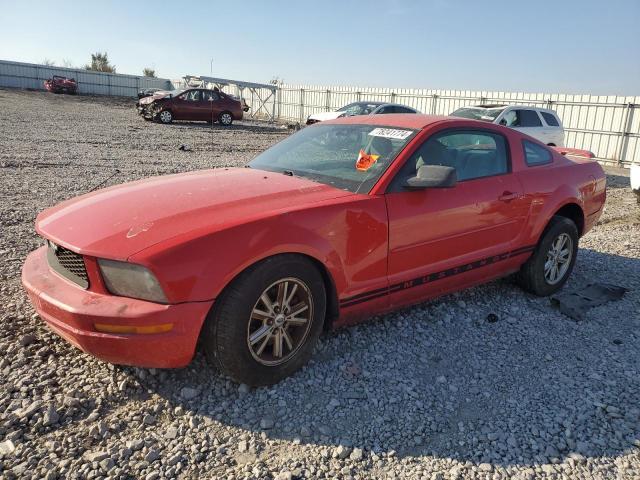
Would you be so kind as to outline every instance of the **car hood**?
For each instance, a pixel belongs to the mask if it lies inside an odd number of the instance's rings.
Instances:
[[[36,220],[36,230],[44,237],[69,249],[85,255],[124,260],[148,247],[191,231],[212,232],[309,204],[353,194],[345,191],[298,177],[246,168],[223,168],[153,178],[111,187],[68,200],[41,213]]]
[[[143,104],[146,103],[150,103],[156,100],[157,100],[171,96],[171,92],[167,91],[158,91],[151,95],[144,97],[139,100],[139,103]]]
[[[334,111],[332,112],[323,112],[311,115],[309,118],[310,119],[319,121],[323,121],[336,119],[345,114],[345,112],[342,112]]]

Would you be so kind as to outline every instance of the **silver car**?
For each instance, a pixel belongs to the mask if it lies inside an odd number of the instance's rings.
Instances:
[[[381,102],[372,101],[372,102],[363,101],[349,104],[335,111],[317,113],[309,116],[306,122],[309,125],[323,121],[330,120],[347,116],[365,115],[398,113],[407,114],[415,114],[420,113],[418,110],[401,104]]]

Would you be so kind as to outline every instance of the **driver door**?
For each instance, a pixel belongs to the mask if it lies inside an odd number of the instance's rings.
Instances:
[[[389,223],[389,240],[388,273],[392,305],[406,304],[462,287],[483,275],[490,276],[500,270],[500,264],[492,269],[490,265],[479,274],[480,267],[493,263],[491,259],[509,252],[523,227],[527,212],[526,203],[522,197],[522,188],[517,178],[511,173],[508,140],[503,136],[489,130],[464,130],[441,131],[428,138],[405,164],[390,186],[386,195]],[[406,180],[415,175],[418,168],[424,164],[445,165],[456,169],[458,182],[453,188],[431,188],[412,190],[406,189]]]

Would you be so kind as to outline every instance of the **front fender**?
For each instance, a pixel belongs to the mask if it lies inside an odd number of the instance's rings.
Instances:
[[[270,256],[285,253],[298,253],[311,257],[324,265],[331,276],[338,294],[360,285],[368,285],[372,282],[385,281],[386,273],[387,227],[384,200],[367,199],[350,206],[339,204],[283,213],[230,227],[220,231],[182,236],[149,248],[132,256],[129,261],[147,266],[156,274],[171,303],[213,300],[240,273],[250,266]]]

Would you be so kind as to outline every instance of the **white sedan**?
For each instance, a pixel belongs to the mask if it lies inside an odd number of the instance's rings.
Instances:
[[[498,105],[479,105],[460,108],[449,115],[453,116],[481,120],[504,125],[527,134],[545,144],[551,146],[564,147],[564,129],[557,113],[551,110],[534,107]]]
[[[408,106],[393,103],[379,102],[356,102],[347,105],[335,111],[323,112],[311,115],[307,119],[306,124],[309,125],[323,121],[334,119],[347,116],[382,114],[399,113],[408,114],[415,114],[420,112]]]

